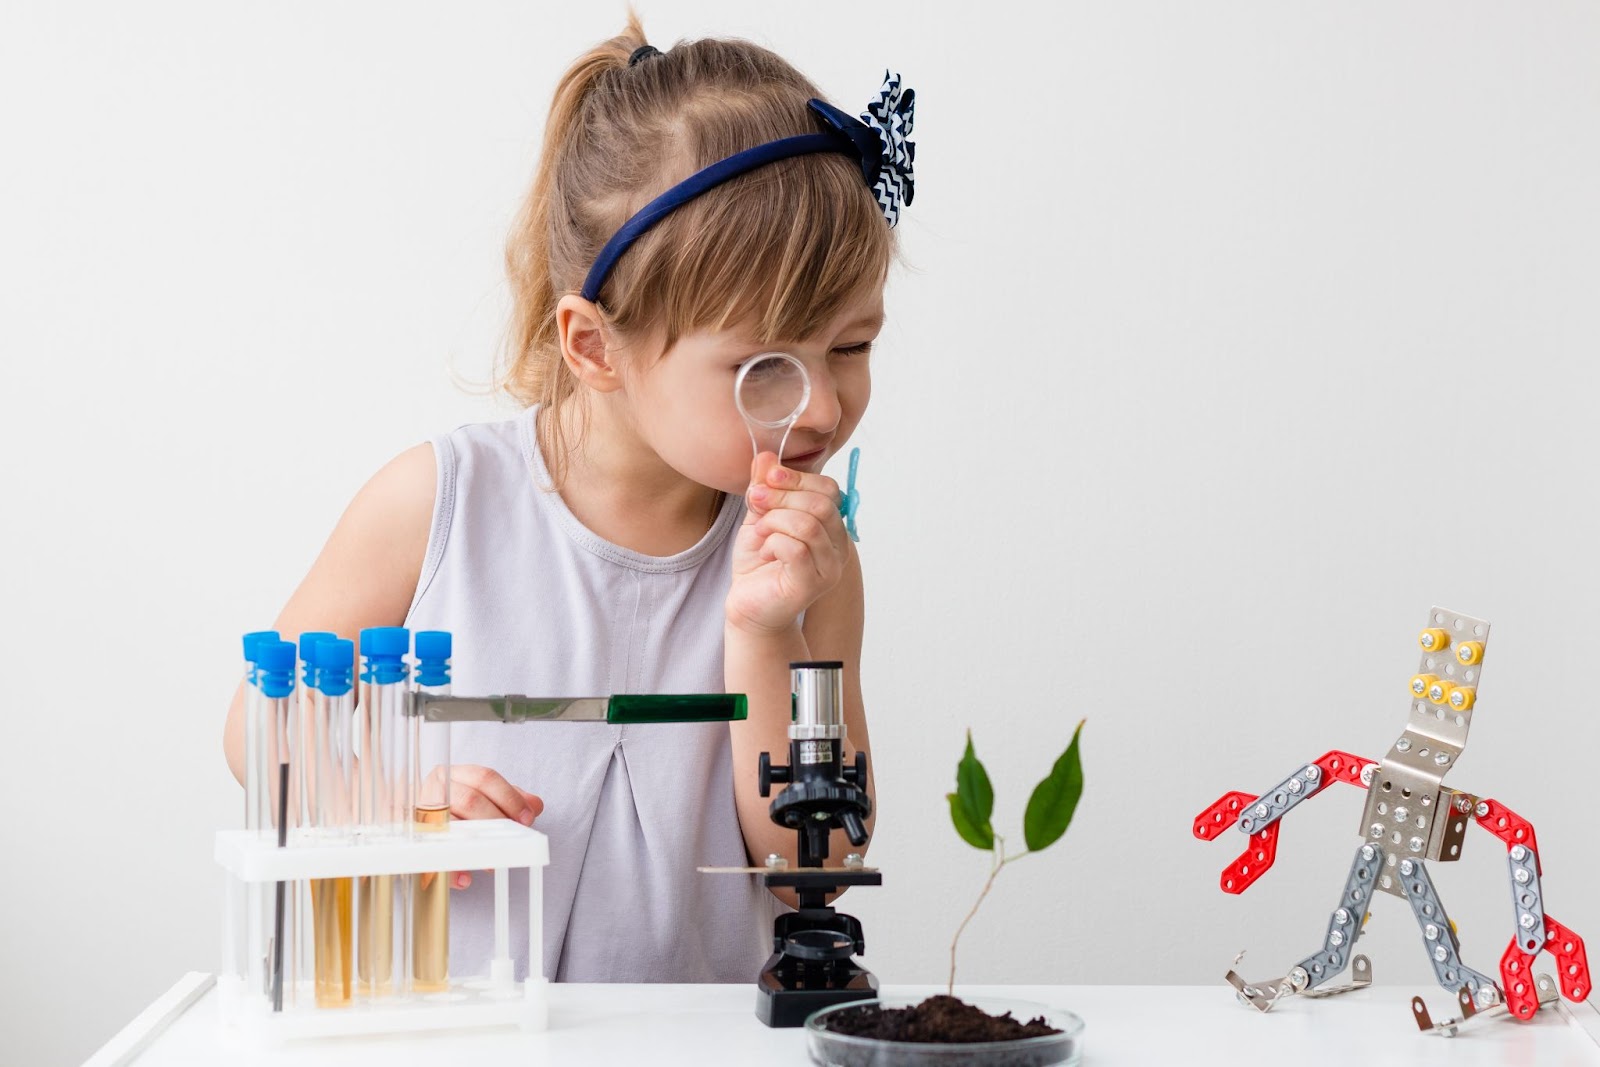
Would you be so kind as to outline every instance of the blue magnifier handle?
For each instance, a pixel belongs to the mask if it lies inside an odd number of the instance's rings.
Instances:
[[[860,505],[860,494],[856,487],[856,481],[861,449],[857,447],[852,449],[850,456],[846,488],[842,495],[839,510],[845,521],[847,531],[853,542],[860,542],[857,524],[857,516]]]

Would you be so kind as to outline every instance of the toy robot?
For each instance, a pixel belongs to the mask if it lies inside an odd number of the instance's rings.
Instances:
[[[1436,606],[1419,637],[1422,664],[1410,684],[1412,699],[1407,726],[1380,763],[1339,751],[1330,751],[1259,795],[1230,791],[1197,816],[1192,831],[1201,840],[1214,840],[1236,822],[1250,844],[1220,875],[1224,892],[1241,894],[1274,864],[1281,817],[1335,781],[1367,788],[1358,849],[1321,950],[1305,958],[1283,978],[1247,984],[1231,970],[1226,977],[1243,1000],[1265,1013],[1284,996],[1331,996],[1371,984],[1370,961],[1352,954],[1375,890],[1404,898],[1413,910],[1439,984],[1457,996],[1463,1017],[1434,1025],[1420,997],[1412,1001],[1419,1027],[1452,1036],[1460,1022],[1493,1006],[1524,1022],[1556,996],[1554,982],[1532,976],[1530,965],[1541,950],[1548,950],[1558,963],[1561,992],[1571,1001],[1582,1002],[1592,991],[1583,940],[1544,911],[1542,868],[1533,826],[1501,803],[1444,786],[1443,779],[1459,757],[1468,737],[1490,624]],[[1506,844],[1515,917],[1514,932],[1500,962],[1500,984],[1461,961],[1458,938],[1428,874],[1427,861],[1450,862],[1459,858],[1470,819]],[[1341,988],[1319,989],[1353,963],[1356,981]]]

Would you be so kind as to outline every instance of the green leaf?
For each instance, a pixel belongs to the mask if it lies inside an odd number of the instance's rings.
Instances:
[[[957,768],[957,792],[970,818],[975,825],[988,827],[991,819],[994,799],[990,780],[982,763],[976,758],[970,730],[968,730],[966,750]]]
[[[959,835],[970,844],[977,848],[988,851],[993,849],[994,843],[992,829],[987,823],[979,826],[972,823],[956,792],[946,795],[950,805],[952,821]]]
[[[993,790],[985,769],[975,754],[969,729],[965,751],[957,769],[957,793],[947,794],[951,807],[952,821],[961,837],[976,848],[988,850],[994,847],[994,836],[990,820],[993,807]]]
[[[989,773],[978,760],[978,753],[973,752],[973,732],[969,728],[966,732],[966,751],[955,769],[955,789],[973,820],[978,825],[989,825],[989,818],[995,811],[995,786],[989,784]]]
[[[1084,725],[1081,720],[1067,749],[1054,765],[1051,772],[1034,790],[1029,800],[1024,817],[1024,837],[1028,850],[1037,852],[1051,845],[1063,835],[1070,824],[1083,791],[1083,776],[1079,748],[1079,736]]]

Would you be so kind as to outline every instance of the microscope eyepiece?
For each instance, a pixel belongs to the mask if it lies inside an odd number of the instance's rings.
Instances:
[[[843,667],[842,661],[805,661],[791,663],[791,688],[794,695],[794,719],[790,728],[790,737],[796,739],[843,739],[844,715],[842,683]]]

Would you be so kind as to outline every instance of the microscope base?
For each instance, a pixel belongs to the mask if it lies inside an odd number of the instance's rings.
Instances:
[[[844,1002],[876,999],[879,995],[877,979],[873,974],[848,961],[835,965],[824,975],[817,973],[816,963],[806,964],[776,953],[769,961],[758,979],[756,1015],[768,1027],[799,1027],[815,1011]]]

